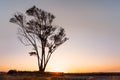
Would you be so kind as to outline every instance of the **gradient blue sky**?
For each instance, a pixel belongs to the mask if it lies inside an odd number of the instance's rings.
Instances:
[[[72,72],[96,72],[115,71],[120,71],[120,0],[0,0],[0,11],[1,9],[0,16],[0,71],[6,71],[10,69],[25,70],[38,70],[36,59],[35,57],[30,57],[28,53],[31,49],[30,47],[26,47],[18,40],[17,35],[17,28],[18,26],[9,22],[9,20],[15,13],[16,12],[23,12],[34,5],[49,12],[53,13],[56,17],[54,24],[56,24],[65,28],[67,34],[70,39],[56,50],[51,59],[47,67],[47,71],[54,71],[55,68],[59,71]]]

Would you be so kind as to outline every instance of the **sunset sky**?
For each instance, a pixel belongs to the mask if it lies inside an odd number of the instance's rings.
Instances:
[[[7,71],[11,69],[22,70],[29,70],[31,71],[38,70],[37,61],[36,57],[32,56],[33,57],[29,56],[28,52],[32,50],[32,49],[33,48],[24,46],[18,39],[17,36],[17,31],[18,25],[13,24],[9,22],[9,20],[16,12],[20,12],[25,13],[26,10],[34,5],[38,6],[37,7],[49,12],[53,13],[56,17],[54,24],[56,24],[65,28],[67,36],[69,37],[69,40],[62,45],[55,51],[50,60],[47,66],[46,72],[47,71],[52,71],[73,72],[120,72],[120,0],[0,0],[0,71]]]

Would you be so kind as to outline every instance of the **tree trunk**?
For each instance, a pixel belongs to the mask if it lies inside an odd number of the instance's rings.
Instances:
[[[43,42],[42,44],[42,52],[41,59],[40,70],[39,68],[40,73],[44,73],[45,69],[44,68],[45,60],[44,62],[45,57],[44,59],[45,55],[45,48]]]
[[[39,71],[42,75],[45,71],[44,69],[40,69]]]
[[[39,72],[40,70],[40,59],[38,53],[37,55],[38,64]]]

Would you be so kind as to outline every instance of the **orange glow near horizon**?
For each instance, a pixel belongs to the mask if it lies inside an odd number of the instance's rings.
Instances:
[[[65,70],[60,68],[55,67],[49,70],[51,72],[67,72]]]
[[[66,68],[57,67],[53,67],[51,68],[46,68],[46,71],[49,72],[58,72],[71,73],[86,73],[99,72],[120,72],[120,68],[119,67],[113,68],[108,67],[107,69],[107,67],[101,68],[103,67],[99,68],[75,68],[73,67],[65,69]],[[31,67],[27,68],[27,67],[23,69],[21,68],[15,67],[17,68],[13,67],[15,68],[9,68],[5,66],[0,66],[1,68],[0,72],[8,72],[10,70],[25,71],[39,71],[35,68],[29,68]]]
[[[65,54],[60,54],[63,53],[59,51],[61,50],[56,51],[57,54],[52,56],[49,63],[48,64],[46,68],[46,71],[49,72],[58,72],[73,73],[80,73],[95,72],[118,72],[120,71],[120,67],[118,63],[118,66],[117,64],[115,65],[111,65],[106,63],[106,64],[96,63],[96,61],[94,59],[90,61],[86,59],[81,59],[84,57],[80,58],[80,55],[74,56],[75,58],[74,60],[71,60],[73,57],[73,55],[70,53],[69,53],[69,57],[67,57],[67,60],[66,57],[68,54],[67,53]],[[6,63],[7,64],[3,64],[3,66],[0,66],[0,72],[3,71],[1,72],[6,72],[12,69],[13,71],[13,69],[19,71],[38,71],[38,68],[37,63],[35,57],[30,57],[26,55],[26,57],[24,57],[26,60],[25,61],[20,60],[13,62],[15,60],[12,60],[12,62],[8,64]],[[27,60],[27,59],[25,58],[31,58]],[[88,52],[84,53],[84,54],[88,54],[86,53]],[[70,63],[69,61],[70,59],[71,61]]]
[[[93,58],[93,61],[91,58],[91,61],[86,59],[88,59],[86,56],[84,60],[84,57],[81,57],[80,59],[80,55],[73,56],[76,58],[74,60],[73,57],[72,53],[75,53],[73,52],[70,53],[69,51],[69,55],[69,57],[67,57],[67,60],[66,57],[68,54],[67,53],[65,54],[60,54],[62,53],[60,49],[59,50],[55,52],[58,54],[52,56],[49,63],[48,64],[46,68],[46,71],[49,72],[58,72],[73,73],[80,73],[95,72],[118,72],[120,71],[120,67],[118,63],[118,65],[114,63],[114,65],[108,64],[106,62],[106,64],[102,62],[102,65],[101,62],[96,62]],[[25,57],[23,58],[27,60],[23,61],[25,60],[19,60],[17,61],[11,60],[11,63],[10,61],[8,65],[7,63],[1,64],[4,66],[0,66],[0,72],[3,71],[1,72],[6,72],[12,69],[13,71],[13,69],[19,71],[38,71],[38,68],[37,63],[35,57],[29,57],[28,55],[24,55]],[[84,54],[87,54],[87,52],[84,52]],[[26,59],[27,58],[29,59]]]

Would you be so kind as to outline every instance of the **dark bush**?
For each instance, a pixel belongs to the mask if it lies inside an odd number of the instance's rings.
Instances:
[[[6,73],[9,74],[16,74],[18,72],[15,70],[10,70]]]

